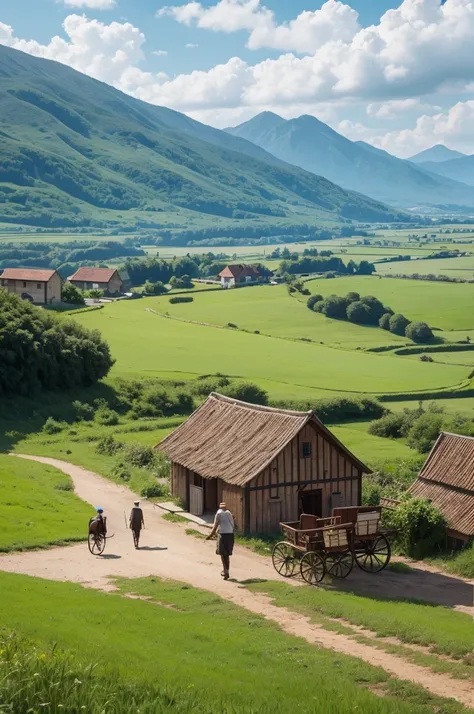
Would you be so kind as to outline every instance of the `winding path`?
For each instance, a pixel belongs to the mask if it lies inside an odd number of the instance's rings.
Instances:
[[[141,548],[137,552],[133,547],[130,531],[126,529],[125,516],[129,511],[136,496],[126,487],[117,485],[90,471],[57,459],[16,454],[12,456],[50,464],[72,477],[77,495],[87,503],[102,505],[108,518],[109,531],[115,533],[102,557],[91,557],[85,544],[47,550],[0,556],[0,570],[56,580],[77,582],[85,586],[112,591],[111,576],[140,577],[151,575],[183,581],[193,586],[211,591],[232,602],[277,623],[288,633],[305,639],[310,643],[360,658],[383,669],[394,676],[419,684],[432,693],[447,698],[452,697],[467,706],[474,708],[474,681],[461,681],[408,662],[402,658],[353,640],[349,636],[338,634],[311,623],[308,618],[272,604],[266,596],[251,592],[238,582],[249,578],[278,579],[269,559],[257,555],[242,547],[237,547],[232,562],[232,581],[225,582],[220,576],[219,558],[215,555],[214,544],[185,535],[185,527],[162,520],[160,511],[148,502],[142,502],[146,527],[142,533]],[[464,581],[427,571],[413,572],[409,578],[387,571],[376,577],[357,573],[351,575],[351,588],[370,593],[418,597],[459,608],[474,615],[473,585]]]

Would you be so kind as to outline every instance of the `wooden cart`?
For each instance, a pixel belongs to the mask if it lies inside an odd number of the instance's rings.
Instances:
[[[336,578],[344,578],[349,575],[355,562],[365,572],[373,573],[381,571],[390,561],[391,550],[387,536],[388,532],[380,530],[381,507],[352,507],[334,509],[331,517],[324,519],[302,513],[298,522],[280,523],[285,540],[275,544],[272,555],[273,564],[277,572],[284,577],[292,577],[299,572],[306,582],[313,585],[321,582],[326,574]]]

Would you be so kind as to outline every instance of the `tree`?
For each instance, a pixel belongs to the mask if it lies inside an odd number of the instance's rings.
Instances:
[[[433,333],[430,327],[424,322],[411,322],[406,328],[405,332],[405,336],[413,341],[417,343],[425,343],[431,341],[434,337]]]
[[[355,292],[350,292],[346,295],[345,299],[348,305],[351,303],[353,303],[361,300],[359,293]]]
[[[375,268],[374,264],[369,262],[369,261],[364,260],[359,263],[359,265],[357,269],[357,274],[362,275],[371,275],[375,272]]]
[[[174,289],[190,289],[194,287],[194,286],[189,275],[184,275],[180,278],[173,276],[170,280],[170,286]]]
[[[353,259],[352,259],[347,263],[346,270],[347,274],[355,274],[357,270],[357,265]]]
[[[323,309],[325,306],[325,300],[321,300],[313,304],[313,311],[319,313],[323,313]]]
[[[315,304],[315,303],[319,302],[323,300],[323,296],[318,294],[316,294],[310,296],[307,301],[307,307],[312,310]]]
[[[386,313],[391,311],[383,305],[380,300],[373,296],[365,296],[360,299],[369,309],[370,315],[370,320],[371,324],[378,325],[380,318]]]
[[[391,333],[401,336],[405,336],[405,331],[410,321],[402,314],[395,314],[390,317],[389,324],[389,328]]]
[[[389,331],[390,329],[390,318],[392,317],[391,313],[387,313],[383,314],[379,321],[379,327],[385,330]]]
[[[403,501],[392,514],[393,525],[397,530],[397,539],[404,554],[414,558],[421,558],[437,550],[443,543],[445,539],[447,523],[441,511],[428,500],[411,498]]]
[[[146,281],[143,290],[144,294],[149,295],[159,295],[167,293],[167,290],[164,284],[160,281],[154,282]]]
[[[62,288],[62,301],[66,303],[77,305],[85,305],[84,297],[81,291],[77,287],[67,281]]]
[[[438,437],[443,427],[443,416],[435,413],[427,412],[416,419],[408,432],[407,441],[408,446],[417,450],[421,453],[426,453],[430,451]]]
[[[360,301],[356,301],[351,303],[347,308],[346,314],[349,321],[360,324],[371,324],[371,314],[370,309],[367,305]]]
[[[222,393],[226,396],[246,402],[254,404],[264,405],[268,405],[268,393],[256,384],[249,382],[242,381],[240,382],[234,382],[222,389]]]
[[[324,305],[322,309],[323,314],[330,318],[337,319],[346,319],[346,303],[345,299],[336,295],[329,295],[324,301]]]

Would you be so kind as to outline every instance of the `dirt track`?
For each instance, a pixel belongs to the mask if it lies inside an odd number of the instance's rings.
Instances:
[[[308,642],[358,657],[398,677],[421,685],[434,694],[445,697],[453,697],[467,706],[474,708],[474,682],[457,680],[408,662],[403,659],[310,623],[307,618],[271,604],[265,596],[253,594],[238,582],[252,578],[279,579],[269,560],[240,547],[235,549],[231,571],[232,581],[225,582],[220,576],[220,559],[215,554],[215,544],[187,536],[184,528],[162,520],[161,511],[142,501],[146,527],[142,534],[140,551],[134,549],[130,532],[125,525],[125,514],[129,512],[135,496],[128,488],[117,485],[83,468],[54,459],[29,456],[19,456],[54,466],[72,477],[77,495],[86,502],[103,507],[108,518],[109,533],[115,533],[102,557],[92,557],[84,544],[48,550],[1,556],[0,569],[56,580],[77,582],[87,586],[107,590],[113,589],[108,577],[118,575],[131,578],[152,575],[179,580],[200,588],[207,589],[236,604],[276,622],[288,633],[305,638]],[[345,585],[362,593],[420,598],[457,608],[474,616],[473,584],[425,569],[409,575],[400,575],[387,571],[374,577],[354,571]]]

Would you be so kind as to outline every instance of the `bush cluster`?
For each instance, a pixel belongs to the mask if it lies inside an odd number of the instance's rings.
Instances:
[[[89,331],[77,322],[61,318],[46,311],[33,306],[14,295],[0,289],[0,397],[15,395],[30,395],[40,390],[65,390],[93,384],[107,375],[113,363],[108,344],[102,338],[98,331]]]
[[[314,411],[320,420],[326,423],[334,424],[349,421],[373,419],[379,419],[388,412],[379,401],[375,399],[367,397],[335,397],[335,398],[316,400],[275,400],[271,401],[271,406],[296,410],[299,411]]]
[[[188,303],[193,302],[194,298],[191,296],[175,296],[168,299],[171,304],[185,303]]]
[[[323,314],[329,318],[347,320],[356,324],[377,326],[396,335],[405,336],[415,342],[424,343],[433,339],[433,334],[430,327],[425,322],[410,322],[403,314],[395,314],[391,308],[384,306],[382,302],[373,296],[361,296],[355,292],[349,292],[345,297],[330,295],[325,298],[321,295],[311,295],[307,301],[307,307],[315,312]]]
[[[396,541],[403,554],[418,559],[422,558],[442,548],[446,535],[447,521],[439,509],[426,499],[419,499],[407,498],[391,513],[391,521],[397,532]]]

